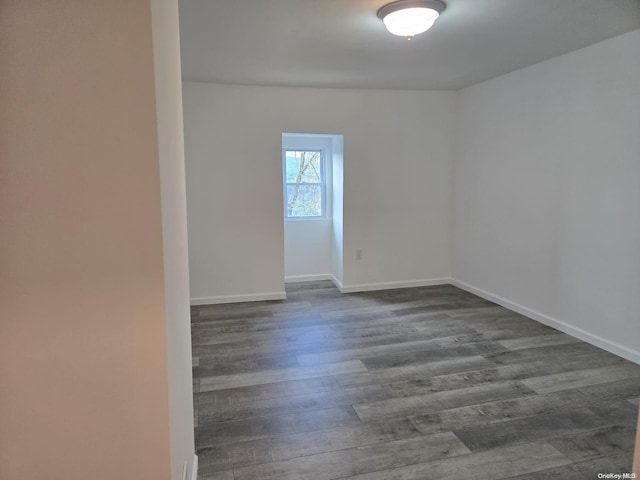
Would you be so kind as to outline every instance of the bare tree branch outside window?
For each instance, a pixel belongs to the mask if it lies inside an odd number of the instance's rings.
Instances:
[[[287,217],[313,217],[322,216],[322,196],[323,192],[322,163],[322,151],[300,151],[286,150],[285,155],[285,172],[287,193],[286,200]]]

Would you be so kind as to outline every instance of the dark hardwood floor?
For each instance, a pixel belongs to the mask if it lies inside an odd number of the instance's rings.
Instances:
[[[324,480],[346,478],[351,480],[500,479],[597,479],[597,474],[630,472],[640,389],[640,366],[634,364],[452,286],[439,286],[342,295],[329,281],[287,285],[287,301],[192,307],[196,441],[201,480]]]

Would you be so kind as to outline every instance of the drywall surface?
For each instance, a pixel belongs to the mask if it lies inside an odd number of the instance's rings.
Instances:
[[[333,156],[332,167],[332,224],[331,247],[331,273],[333,277],[333,281],[339,285],[343,285],[343,259],[344,261],[343,240],[344,230],[343,226],[344,192],[343,184],[344,180],[344,137],[341,135],[334,135],[332,139],[332,152]]]
[[[332,233],[331,218],[322,219],[285,219],[285,281],[290,282],[311,280],[316,276],[327,277],[331,271],[331,237]]]
[[[283,291],[284,259],[281,133],[315,133],[344,135],[343,248],[343,282],[345,286],[378,285],[383,287],[398,282],[430,280],[449,276],[449,227],[454,92],[426,92],[284,88],[236,86],[183,82],[191,289],[192,301],[224,297],[260,295]],[[362,250],[362,260],[355,260],[355,250]]]
[[[183,463],[187,462],[191,473],[195,453],[193,399],[189,279],[184,148],[178,10],[178,0],[152,0],[151,4],[159,158],[161,190],[162,223],[167,341],[171,468],[171,479],[182,480]]]
[[[453,278],[464,283],[536,314],[542,321],[557,322],[565,329],[638,361],[640,334],[640,104],[640,30],[610,40],[462,90],[458,98],[454,187],[454,231]]]
[[[58,480],[127,478],[163,480],[170,479],[167,356],[160,191],[150,6],[148,1],[106,2],[67,1],[61,2],[9,0],[0,3],[0,145],[0,379],[0,476],[3,480],[42,479]]]

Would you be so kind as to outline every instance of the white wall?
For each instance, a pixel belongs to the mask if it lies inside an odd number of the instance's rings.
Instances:
[[[640,30],[610,40],[462,90],[458,100],[456,140],[453,277],[469,286],[502,298],[502,302],[567,331],[639,361],[640,334]]]
[[[333,156],[332,167],[332,225],[331,248],[331,273],[333,277],[333,281],[339,285],[343,285],[343,266],[344,254],[343,250],[344,246],[343,212],[344,204],[343,200],[344,190],[343,186],[344,178],[344,137],[341,135],[335,135],[332,140],[332,152]]]
[[[190,472],[195,455],[192,374],[190,313],[185,171],[178,12],[178,0],[151,0],[151,11],[153,42],[157,125],[161,192],[162,225],[167,343],[170,449],[171,453],[171,479],[181,480],[183,463],[187,462]]]
[[[449,228],[454,92],[426,92],[284,88],[234,86],[186,82],[182,85],[184,94],[191,293],[193,303],[279,296],[283,291],[284,264],[282,198],[281,133],[286,132],[316,132],[344,135],[344,243],[343,282],[347,290],[383,286],[427,283],[449,277]],[[355,261],[355,249],[363,249],[363,260]]]
[[[332,149],[332,136],[323,136],[313,135],[309,136],[293,135],[289,134],[282,137],[283,148],[294,149],[325,149],[325,176],[326,180],[325,217],[309,219],[304,218],[294,219],[284,219],[285,262],[285,281],[300,281],[309,280],[316,276],[330,276],[332,268],[332,199],[332,185],[331,178],[333,158]]]

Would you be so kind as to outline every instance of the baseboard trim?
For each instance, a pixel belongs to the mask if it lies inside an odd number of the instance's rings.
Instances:
[[[514,302],[510,301],[503,297],[496,295],[464,282],[455,279],[451,279],[450,283],[455,286],[485,299],[491,301],[520,314],[551,327],[598,347],[638,364],[640,364],[640,352],[634,350],[591,333],[585,330],[549,316]]]
[[[344,287],[341,281],[336,277],[332,274],[330,274],[330,279],[336,287],[342,293],[346,293],[343,291]]]
[[[190,304],[193,306],[232,303],[252,302],[274,300],[286,300],[286,293],[284,292],[278,292],[258,294],[231,295],[225,296],[199,297],[191,298]]]
[[[311,275],[307,275],[287,276],[285,278],[285,283],[292,283],[301,282],[314,281],[329,280],[333,280],[333,275],[329,274],[315,274]]]
[[[449,284],[451,279],[449,278],[436,278],[434,279],[427,279],[378,283],[365,284],[341,285],[336,284],[342,293],[353,293],[371,291],[405,288],[409,288],[429,286],[444,285]]]

